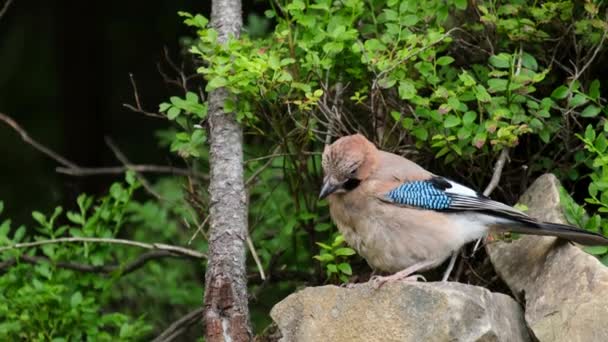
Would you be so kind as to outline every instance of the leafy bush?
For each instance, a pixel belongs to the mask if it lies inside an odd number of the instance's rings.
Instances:
[[[479,2],[471,9],[466,1],[342,1],[320,0],[309,2],[294,0],[276,3],[265,15],[277,24],[268,36],[250,38],[246,34],[223,45],[216,44],[217,33],[203,16],[180,13],[186,24],[197,28],[197,39],[190,49],[202,62],[197,71],[206,78],[206,92],[223,87],[237,96],[224,104],[225,112],[234,112],[252,135],[257,135],[287,157],[281,159],[289,193],[296,204],[294,217],[326,210],[316,202],[315,190],[320,178],[319,162],[307,151],[317,150],[327,137],[362,131],[384,149],[402,151],[404,143],[452,167],[436,165],[438,169],[449,170],[465,164],[477,178],[467,180],[481,187],[490,177],[494,159],[506,147],[525,169],[525,177],[547,170],[578,180],[592,171],[576,161],[582,146],[574,146],[573,139],[580,121],[599,124],[605,101],[600,96],[600,81],[585,78],[603,45],[608,24],[600,16],[604,7],[588,2],[583,5],[567,1],[526,2],[513,0],[502,3]],[[167,117],[178,122],[184,142],[202,140],[204,116],[196,115],[195,108],[204,108],[207,104],[191,94],[190,109],[172,110]],[[314,241],[332,239],[331,234],[316,234],[314,227],[327,221],[326,215],[317,215],[309,221],[299,223]],[[512,200],[517,196],[514,187],[521,189],[521,181],[506,181]],[[570,67],[571,49],[578,52],[577,64]],[[293,173],[306,170],[314,175],[304,179]],[[170,104],[162,104],[160,110],[168,112]],[[290,222],[283,231],[291,232],[294,226]],[[185,147],[178,153],[189,155]],[[331,246],[330,240],[321,246]]]
[[[0,276],[0,316],[5,317],[0,324],[0,340],[48,340],[57,341],[80,340],[95,340],[110,341],[118,337],[122,340],[132,340],[140,338],[152,329],[143,319],[116,312],[104,312],[104,308],[108,305],[114,285],[121,273],[120,267],[105,278],[94,273],[81,273],[76,268],[81,265],[101,266],[112,259],[113,249],[106,245],[86,243],[74,244],[42,244],[29,249],[6,248],[0,255],[2,263],[17,263]],[[32,242],[58,238],[67,233],[74,237],[114,237],[119,233],[123,225],[128,204],[135,189],[139,186],[132,174],[128,174],[126,187],[117,182],[112,185],[108,195],[97,201],[85,195],[78,196],[78,212],[65,211],[58,206],[50,217],[36,211],[31,215],[38,224],[35,228],[37,233],[31,237]],[[11,234],[10,220],[5,220],[0,227],[0,246],[29,242],[25,227],[20,227]],[[66,224],[58,223],[66,219]]]
[[[608,173],[606,108],[600,78],[608,22],[603,17],[608,5],[588,1],[447,1],[283,0],[270,2],[265,19],[253,16],[247,32],[223,45],[216,43],[217,33],[201,14],[180,13],[186,24],[196,29],[196,39],[186,39],[204,81],[159,105],[159,111],[173,126],[157,134],[159,142],[184,159],[194,172],[208,171],[207,130],[207,92],[223,87],[234,95],[224,103],[224,112],[235,112],[246,130],[245,163],[250,210],[250,236],[260,267],[252,260],[248,266],[254,325],[258,330],[268,323],[270,306],[302,284],[339,283],[349,280],[356,259],[330,221],[326,201],[318,201],[318,188],[321,182],[320,149],[334,138],[357,131],[365,134],[381,148],[413,158],[431,169],[479,188],[488,183],[497,156],[507,148],[511,161],[504,173],[496,198],[513,203],[534,176],[547,171],[556,172],[575,199],[564,198],[566,213],[571,222],[590,230],[608,233]],[[11,315],[0,326],[0,337],[11,339],[73,339],[141,338],[151,327],[165,324],[167,311],[174,317],[200,304],[201,265],[168,267],[166,263],[151,262],[141,274],[122,276],[119,271],[106,277],[93,274],[80,275],[57,266],[59,262],[69,261],[100,265],[135,257],[131,252],[100,244],[43,245],[26,251],[16,249],[0,255],[3,263],[17,258],[19,264],[0,276],[0,316]],[[36,212],[37,234],[22,228],[13,230],[7,220],[0,227],[0,246],[31,240],[69,236],[115,237],[122,233],[139,241],[176,241],[202,251],[207,249],[205,221],[208,204],[204,178],[183,180],[163,177],[151,187],[163,198],[134,201],[131,197],[137,185],[131,174],[126,186],[113,185],[108,195],[97,202],[86,196],[80,197],[78,212],[57,211],[49,217]],[[24,255],[49,259],[33,266],[18,260]],[[586,249],[607,263],[608,248]],[[145,298],[151,297],[164,305],[151,309]],[[127,314],[108,313],[118,306]],[[587,199],[585,208],[574,202]],[[123,296],[131,301],[120,306]],[[263,281],[260,266],[267,274]]]

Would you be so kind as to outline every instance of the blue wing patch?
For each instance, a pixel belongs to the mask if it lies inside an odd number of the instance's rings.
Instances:
[[[452,202],[451,197],[443,191],[436,188],[432,182],[428,181],[413,181],[401,185],[387,193],[387,197],[391,202],[425,209],[436,210],[442,210],[449,209]]]

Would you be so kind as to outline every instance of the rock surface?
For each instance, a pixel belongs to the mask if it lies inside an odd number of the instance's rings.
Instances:
[[[608,268],[604,267],[598,260],[575,246],[552,237],[525,236],[511,242],[499,242],[487,244],[487,250],[498,274],[525,305],[525,320],[539,341],[562,341],[566,342],[587,341],[608,341]],[[556,177],[551,174],[546,174],[537,179],[521,198],[519,202],[527,205],[529,215],[543,221],[566,223],[561,207],[558,189],[560,185]]]
[[[525,325],[521,308],[513,299],[503,294],[493,293],[483,288],[457,283],[388,283],[379,289],[375,289],[368,284],[363,284],[350,288],[331,286],[308,288],[291,295],[272,308],[271,315],[283,335],[281,341],[335,341],[504,341],[513,342],[530,340]]]

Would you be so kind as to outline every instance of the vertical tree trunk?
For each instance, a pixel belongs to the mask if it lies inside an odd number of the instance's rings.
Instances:
[[[247,209],[246,195],[243,178],[243,141],[242,130],[233,113],[223,113],[224,100],[231,95],[224,89],[218,89],[209,94],[210,155],[211,175],[209,191],[211,199],[210,218],[209,259],[206,274],[204,322],[206,341],[210,342],[219,341],[247,341],[251,339],[251,332],[249,318],[245,263],[246,259]],[[211,24],[218,32],[218,42],[225,43],[230,35],[238,38],[242,25],[241,0],[213,0],[212,7]]]

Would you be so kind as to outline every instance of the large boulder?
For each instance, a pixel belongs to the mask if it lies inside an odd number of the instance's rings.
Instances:
[[[495,242],[487,245],[487,251],[498,274],[525,306],[525,318],[534,335],[541,341],[571,342],[580,341],[608,341],[608,268],[604,267],[598,260],[572,244],[549,237],[525,236],[511,242]],[[566,223],[560,204],[559,182],[553,174],[546,174],[537,179],[521,198],[519,202],[527,205],[529,215],[540,220],[558,223]]]
[[[530,340],[523,319],[523,313],[519,305],[511,298],[505,295],[491,292],[483,288],[457,283],[412,283],[394,282],[377,289],[368,284],[362,284],[349,288],[330,286],[307,288],[291,295],[272,308],[271,315],[282,335],[281,341],[330,341],[334,342],[347,341],[501,341],[513,342]]]

